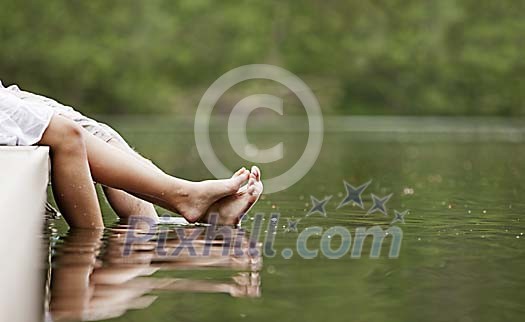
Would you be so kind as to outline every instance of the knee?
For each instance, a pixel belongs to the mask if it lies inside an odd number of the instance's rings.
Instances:
[[[67,151],[68,153],[72,153],[76,154],[85,152],[85,146],[83,134],[83,129],[77,124],[72,121],[66,125],[61,129],[62,133],[62,141],[59,147],[60,150]]]
[[[52,151],[73,154],[85,153],[84,131],[80,125],[68,119],[61,117],[53,119],[48,129],[49,133],[47,141],[48,145],[51,147]]]

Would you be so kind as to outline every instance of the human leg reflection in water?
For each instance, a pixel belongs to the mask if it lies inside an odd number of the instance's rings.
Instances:
[[[130,256],[123,256],[126,230],[117,228],[112,230],[103,243],[102,238],[103,232],[96,230],[71,230],[55,256],[51,280],[49,311],[54,321],[73,320],[94,320],[107,319],[123,315],[129,309],[145,309],[156,300],[157,296],[147,294],[153,291],[169,291],[215,293],[224,293],[236,297],[260,297],[260,278],[259,271],[262,266],[260,246],[256,254],[249,252],[249,242],[240,229],[233,229],[235,239],[240,238],[236,245],[241,245],[242,255],[231,250],[229,256],[223,256],[223,242],[215,240],[208,256],[191,257],[185,251],[177,256],[161,256],[156,253],[156,242],[134,243]],[[172,278],[158,278],[150,276],[159,270],[197,269],[223,267],[237,271],[228,282],[221,281]],[[166,249],[173,249],[180,243],[179,239],[170,237],[166,243]],[[204,234],[196,243],[196,248],[205,247]],[[225,247],[233,248],[232,244]]]

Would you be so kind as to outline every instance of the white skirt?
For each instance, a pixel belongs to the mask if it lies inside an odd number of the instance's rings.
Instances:
[[[82,126],[93,135],[107,142],[114,140],[131,149],[127,143],[120,134],[105,124],[96,121],[83,115],[69,106],[60,103],[50,98],[36,94],[21,90],[15,85],[4,88],[0,80],[0,145],[32,145],[39,142],[43,134],[49,125],[51,119],[54,114],[58,114],[71,120]]]
[[[43,134],[49,125],[51,119],[55,112],[52,108],[44,106],[36,106],[30,102],[21,99],[10,93],[10,90],[3,88],[0,82],[0,145],[23,146],[28,146],[38,143],[41,139]]]

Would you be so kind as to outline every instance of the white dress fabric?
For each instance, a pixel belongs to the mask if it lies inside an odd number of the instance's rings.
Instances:
[[[28,101],[25,101],[12,94],[12,90],[5,88],[0,81],[0,145],[13,145],[26,146],[35,144],[40,140],[50,121],[54,113],[53,109],[45,107],[38,107]]]
[[[105,124],[98,122],[83,115],[72,108],[47,97],[21,90],[15,85],[4,87],[0,80],[0,145],[17,145],[21,146],[32,145],[39,142],[52,117],[55,113],[74,121],[83,127],[92,134],[107,142],[113,139],[127,146],[125,140],[114,130]]]

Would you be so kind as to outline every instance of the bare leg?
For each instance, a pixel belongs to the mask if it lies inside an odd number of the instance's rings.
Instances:
[[[237,193],[223,198],[215,202],[207,211],[207,215],[200,219],[201,222],[209,222],[209,214],[214,213],[220,214],[218,224],[236,225],[242,217],[257,201],[263,190],[260,169],[254,165],[251,170],[250,180],[248,185],[240,189]],[[138,198],[144,198],[139,194],[135,194],[137,198],[121,190],[105,187],[104,191],[112,207],[121,218],[128,218],[131,216],[146,216],[152,218],[158,218],[154,208],[151,204]],[[139,154],[126,145],[117,140],[111,140],[108,143],[128,153],[136,158],[154,171],[163,172],[153,163]],[[159,204],[163,205],[162,201],[156,200]]]
[[[94,186],[92,181],[86,152],[83,137],[83,129],[73,122],[63,117],[55,115],[52,119],[42,138],[38,144],[50,146],[52,166],[52,181],[53,193],[58,206],[70,226],[80,228],[103,228],[103,223],[100,208]]]
[[[229,179],[194,182],[172,177],[164,173],[152,170],[137,159],[92,135],[86,132],[84,136],[90,168],[93,178],[98,182],[104,185],[131,193],[138,194],[146,200],[159,204],[179,213],[189,221],[194,222],[201,218],[212,204],[221,198],[236,193],[249,176],[249,171],[242,169]]]
[[[103,190],[106,197],[112,208],[120,218],[128,218],[132,216],[138,216],[147,217],[155,219],[159,219],[157,213],[153,205],[126,192],[125,191],[103,186]],[[133,151],[129,147],[114,139],[108,142],[108,143],[125,152],[135,157],[146,165],[150,165],[153,171],[161,171],[153,165],[153,164]]]
[[[107,200],[111,207],[120,218],[126,219],[135,216],[147,217],[155,220],[159,219],[157,213],[154,207],[151,203],[144,200],[138,198],[122,190],[115,189],[103,186],[103,190]]]

